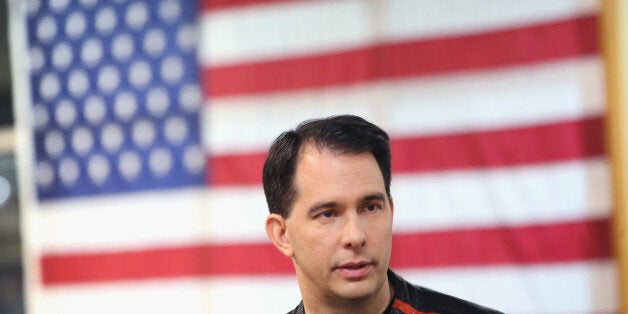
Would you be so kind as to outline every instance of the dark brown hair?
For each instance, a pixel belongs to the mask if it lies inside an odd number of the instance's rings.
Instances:
[[[289,217],[293,203],[298,193],[294,185],[294,178],[300,150],[305,144],[312,145],[320,149],[325,149],[335,153],[348,154],[355,154],[370,152],[377,162],[384,179],[385,189],[390,198],[391,164],[390,139],[387,133],[377,126],[357,116],[349,115],[342,115],[320,119],[304,121],[296,129],[284,132],[274,141],[270,149],[263,168],[263,186],[270,213],[278,214],[285,218]]]

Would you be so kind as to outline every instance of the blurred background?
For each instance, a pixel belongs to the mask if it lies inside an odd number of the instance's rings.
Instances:
[[[261,169],[269,144],[280,133],[307,119],[347,113],[360,115],[385,129],[392,137],[395,216],[391,267],[409,281],[510,313],[615,313],[620,311],[618,271],[611,248],[612,185],[604,122],[608,110],[600,25],[601,2],[593,0],[518,1],[340,0],[335,1],[229,0],[9,0],[0,2],[0,176],[0,313],[274,313],[291,311],[301,299],[291,262],[272,248],[262,228],[267,211],[261,184]]]
[[[21,258],[21,247],[19,227],[19,214],[14,143],[14,121],[12,107],[12,91],[8,39],[8,17],[7,2],[3,0],[0,4],[0,41],[0,313],[23,313],[22,269]]]

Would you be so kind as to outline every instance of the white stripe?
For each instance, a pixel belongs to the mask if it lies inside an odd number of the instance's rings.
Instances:
[[[526,266],[474,267],[461,269],[455,268],[423,270],[396,269],[397,273],[410,282],[509,313],[614,313],[619,309],[616,294],[616,269],[611,261],[589,262]],[[59,288],[50,288],[38,293],[38,309],[31,313],[61,313],[65,314],[102,313],[276,313],[284,313],[294,308],[301,299],[295,276],[257,276],[253,277],[214,277],[207,280],[171,280],[70,286]]]
[[[530,1],[504,0],[493,0],[477,2],[458,0],[433,1],[429,0],[396,0],[390,1],[382,0],[384,7],[383,35],[389,40],[395,40],[411,38],[439,37],[486,32],[491,31],[562,20],[572,17],[598,12],[599,0],[570,0],[550,1],[536,0]]]
[[[393,177],[392,193],[395,203],[395,232],[401,232],[466,227],[528,224],[608,217],[611,206],[608,167],[605,159],[592,160],[490,170],[483,170]],[[264,221],[268,213],[261,186],[244,188],[220,188],[147,193],[110,197],[96,197],[42,204],[37,220],[38,240],[45,251],[101,250],[158,246],[163,247],[203,242],[228,243],[248,241],[268,243],[264,229]]]
[[[220,98],[211,98],[203,110],[204,144],[211,154],[219,155],[257,150],[266,150],[273,139],[283,131],[294,128],[301,121],[313,118],[345,113],[360,115],[384,128],[392,136],[424,135],[439,133],[449,133],[536,124],[601,115],[605,109],[602,63],[598,56],[515,68],[414,79],[388,81],[337,88],[259,96]]]
[[[213,296],[208,293],[207,280],[178,279],[180,280],[173,280],[113,283],[109,284],[96,284],[46,288],[45,290],[33,291],[34,307],[28,312],[35,314],[70,314],[89,313],[93,314],[128,313],[149,313],[153,314],[190,313],[208,313],[209,303],[213,301]]]
[[[414,231],[421,230],[467,228],[486,226],[516,225],[538,223],[548,223],[586,218],[601,218],[609,216],[612,204],[608,165],[605,159],[593,159],[585,162],[580,161],[538,166],[528,166],[479,171],[424,174],[420,175],[397,175],[393,180],[391,191],[395,204],[394,226],[396,231]]]
[[[616,295],[617,287],[617,274],[613,261],[606,261],[527,266],[472,267],[457,269],[408,270],[404,269],[397,272],[409,281],[420,285],[509,313],[616,313],[620,306]]]
[[[212,300],[209,313],[254,313],[258,314],[267,313],[286,313],[293,309],[299,303],[301,296],[297,281],[295,276],[263,276],[259,277],[218,277],[210,279],[210,293],[212,296]]]
[[[249,7],[230,10],[207,11],[200,19],[201,35],[199,57],[204,66],[216,66],[307,54],[315,54],[368,45],[376,42],[469,34],[551,21],[594,12],[598,9],[598,2],[593,0],[527,1],[510,0],[506,1],[497,0],[477,2],[458,0],[437,1],[395,0],[364,1],[360,0],[342,1],[314,1],[292,2]]]
[[[39,215],[35,216],[30,227],[42,249],[47,251],[80,250],[84,252],[112,250],[126,248],[151,247],[165,247],[204,241],[203,235],[207,229],[205,225],[208,221],[205,199],[206,190],[202,188],[159,191],[128,194],[117,194],[113,197],[109,196],[99,196],[83,197],[40,203]]]
[[[200,19],[201,35],[200,42],[205,43],[199,47],[199,60],[204,66],[282,57],[290,55],[326,51],[325,46],[335,49],[340,49],[358,46],[370,40],[370,21],[368,17],[368,2],[357,0],[350,1],[327,1],[283,3],[279,5],[270,5],[262,7],[245,8],[238,10],[228,10],[207,14]]]

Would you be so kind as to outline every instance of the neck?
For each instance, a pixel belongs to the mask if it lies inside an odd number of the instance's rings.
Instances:
[[[357,299],[349,300],[319,295],[320,296],[303,296],[303,301],[305,313],[309,314],[328,313],[341,313],[380,314],[386,309],[393,297],[393,289],[392,284],[389,282],[382,287],[381,291],[374,296]]]

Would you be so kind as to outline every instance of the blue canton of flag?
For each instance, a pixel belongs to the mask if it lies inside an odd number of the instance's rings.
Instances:
[[[31,65],[32,101],[34,105],[34,130],[38,195],[40,199],[188,186],[202,184],[204,180],[204,154],[201,144],[199,125],[199,111],[202,100],[198,79],[196,54],[195,4],[191,1],[143,1],[53,0],[49,1],[30,1],[28,9],[28,30]]]

